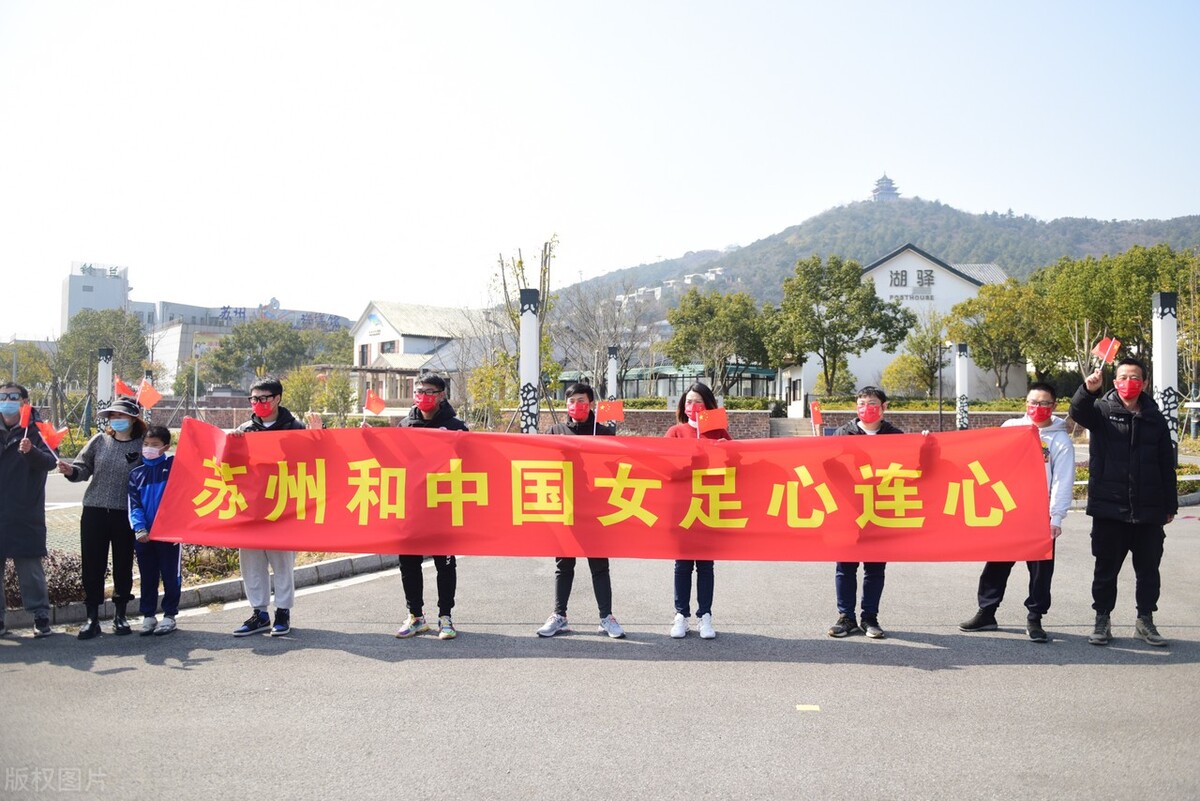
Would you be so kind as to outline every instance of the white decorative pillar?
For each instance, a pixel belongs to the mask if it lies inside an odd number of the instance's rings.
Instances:
[[[521,428],[522,433],[538,433],[538,424],[540,375],[540,342],[538,321],[540,305],[540,297],[538,289],[520,289],[519,373],[520,391],[519,395]]]
[[[607,376],[606,377],[607,398],[614,401],[620,394],[617,387],[618,375],[618,348],[611,345],[608,349]]]
[[[1177,294],[1172,292],[1156,292],[1152,296],[1153,397],[1167,421],[1177,456],[1179,436],[1179,406],[1181,398],[1178,389]]]
[[[98,365],[96,395],[98,411],[110,404],[113,399],[114,391],[113,364],[113,348],[99,348],[98,353]]]
[[[965,430],[969,429],[968,410],[969,364],[968,347],[966,343],[957,343],[955,357],[956,426],[956,430]]]

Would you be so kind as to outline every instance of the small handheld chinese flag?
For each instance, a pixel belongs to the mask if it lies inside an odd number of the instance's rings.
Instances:
[[[115,392],[119,395],[134,397],[138,394],[134,390],[120,378],[116,376],[114,383]]]
[[[20,406],[19,426],[23,428],[28,428],[31,419],[32,407],[30,403],[25,403]]]
[[[700,412],[697,418],[698,428],[699,433],[705,433],[709,431],[724,429],[728,428],[727,414],[725,408],[717,408]]]
[[[370,388],[368,388],[364,408],[373,415],[379,415],[386,407],[385,401],[381,398]]]
[[[137,401],[139,405],[146,409],[150,409],[162,399],[162,395],[153,386],[148,379],[143,379],[136,396]]]
[[[823,417],[819,401],[812,401],[810,404],[811,419],[814,426],[819,426],[823,425]]]
[[[623,400],[611,400],[609,401],[600,401],[597,406],[596,417],[596,423],[613,422],[624,422]]]
[[[55,430],[49,422],[43,421],[37,421],[36,426],[41,434],[43,440],[51,450],[55,450],[68,433],[67,427]]]
[[[1121,345],[1120,339],[1105,337],[1098,342],[1091,352],[1094,355],[1101,359],[1102,363],[1113,363]]]

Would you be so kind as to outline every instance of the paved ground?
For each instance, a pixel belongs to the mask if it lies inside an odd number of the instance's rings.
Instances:
[[[460,563],[459,640],[397,640],[391,636],[403,611],[396,571],[306,591],[295,606],[296,633],[286,638],[233,638],[228,634],[246,615],[245,606],[196,610],[180,618],[181,631],[167,638],[113,637],[78,643],[68,632],[37,641],[23,632],[0,639],[0,746],[5,798],[269,798],[769,799],[1195,799],[1200,793],[1194,722],[1200,717],[1200,626],[1200,524],[1192,513],[1169,526],[1159,624],[1172,647],[1158,650],[1131,638],[1132,583],[1122,581],[1116,644],[1104,649],[1085,643],[1091,620],[1086,516],[1072,512],[1060,543],[1054,611],[1045,619],[1053,642],[1033,645],[1022,635],[1023,568],[1017,567],[999,633],[962,635],[954,625],[971,614],[979,565],[892,564],[881,619],[891,638],[832,640],[823,634],[834,618],[831,564],[720,563],[717,568],[715,641],[669,639],[671,563],[617,559],[613,564],[616,612],[631,635],[617,642],[593,634],[595,610],[587,574],[581,567],[571,613],[579,633],[546,641],[532,634],[551,609],[553,562],[548,559],[463,558]]]

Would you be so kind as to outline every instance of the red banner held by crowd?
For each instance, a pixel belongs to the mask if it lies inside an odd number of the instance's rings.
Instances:
[[[846,561],[1015,561],[1047,559],[1051,554],[1047,489],[1039,439],[1033,426],[883,437],[787,438],[715,442],[660,438],[536,436],[398,428],[263,432],[235,438],[210,425],[186,418],[165,495],[152,530],[152,539],[223,546],[315,551],[530,556],[575,556],[749,560]]]

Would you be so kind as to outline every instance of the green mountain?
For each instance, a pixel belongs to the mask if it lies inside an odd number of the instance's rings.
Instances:
[[[1167,244],[1175,250],[1200,247],[1200,214],[1166,220],[1102,221],[1084,218],[1062,218],[1047,222],[1013,212],[970,214],[935,201],[912,198],[880,202],[864,201],[833,208],[802,223],[741,248],[727,252],[705,251],[690,253],[681,258],[620,270],[589,280],[604,286],[655,286],[670,278],[682,278],[683,274],[722,268],[722,278],[706,285],[723,291],[742,290],[761,301],[779,302],[784,278],[791,274],[798,259],[835,254],[868,265],[909,242],[948,263],[995,263],[1010,275],[1021,278],[1064,257],[1076,258],[1119,253],[1134,245]]]

